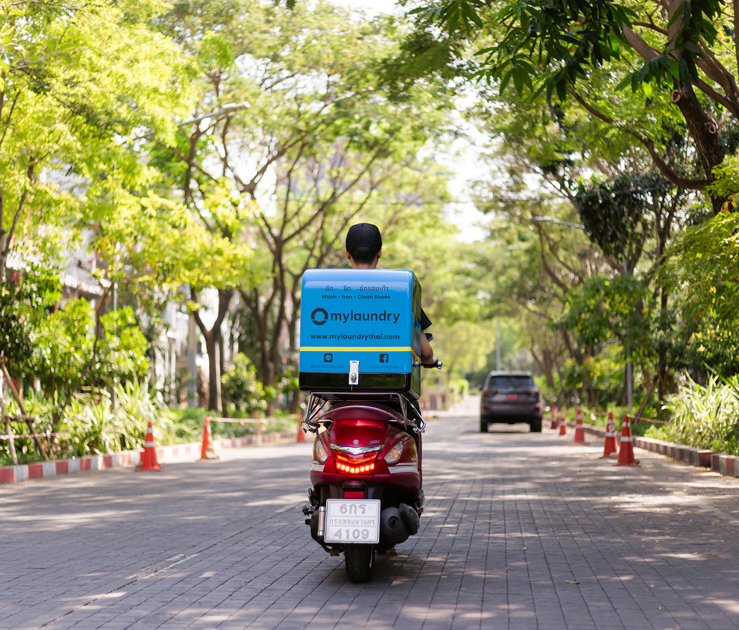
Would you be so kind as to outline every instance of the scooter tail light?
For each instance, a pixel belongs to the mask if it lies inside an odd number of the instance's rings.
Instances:
[[[348,465],[353,466],[358,466],[365,465],[373,463],[376,458],[376,453],[373,453],[368,456],[355,458],[348,457],[340,453],[335,453],[335,457],[338,462]]]
[[[328,454],[324,446],[320,437],[317,437],[314,446],[314,458],[317,462],[321,463],[325,463],[328,458]]]
[[[380,451],[373,451],[366,453],[362,453],[353,455],[344,453],[334,449],[333,451],[335,460],[335,465],[338,472],[349,474],[370,474],[374,472],[375,466],[375,461]]]
[[[403,449],[403,441],[401,440],[386,454],[384,458],[385,462],[389,465],[393,465],[399,462],[402,455]]]
[[[336,469],[340,472],[348,474],[368,474],[374,472],[375,466],[374,462],[362,465],[348,465],[341,462],[337,460],[336,465]]]

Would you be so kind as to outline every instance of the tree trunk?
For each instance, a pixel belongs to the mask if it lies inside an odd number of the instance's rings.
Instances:
[[[217,353],[218,343],[214,331],[210,330],[208,334],[204,334],[209,366],[208,405],[208,409],[218,411],[218,372]]]
[[[542,358],[544,366],[545,377],[547,386],[554,391],[555,385],[553,370],[553,362],[552,351],[548,348],[544,348],[542,354]]]
[[[709,117],[701,105],[693,90],[692,85],[687,84],[679,88],[675,82],[675,92],[678,96],[677,105],[686,121],[689,133],[696,145],[706,177],[710,181],[714,181],[713,168],[723,162],[723,153],[714,121]],[[725,197],[711,197],[711,201],[714,215],[719,213],[726,199]]]
[[[221,326],[227,314],[230,303],[234,293],[234,289],[218,289],[218,311],[215,322],[210,330],[206,328],[197,310],[193,313],[195,321],[205,340],[209,366],[208,403],[208,408],[217,411],[219,407],[218,395],[219,389],[219,368],[217,352],[222,335]],[[191,288],[191,300],[197,303],[197,291]]]
[[[224,338],[222,333],[219,329],[218,342],[219,368],[219,376],[222,377],[225,373],[226,370],[225,365]],[[222,387],[219,387],[221,395],[221,408],[223,417],[228,417],[228,406],[224,396]],[[220,378],[219,380],[219,386],[220,386]]]
[[[300,403],[300,392],[301,391],[297,390],[292,392],[292,398],[290,406],[290,414],[295,414],[298,412]]]
[[[297,329],[297,322],[299,321],[300,313],[300,299],[293,297],[292,298],[292,311],[288,319],[287,325],[288,335],[288,344],[290,352],[297,352],[299,347],[299,342],[296,335]]]

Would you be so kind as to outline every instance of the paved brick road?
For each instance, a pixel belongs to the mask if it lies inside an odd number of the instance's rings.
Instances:
[[[364,586],[347,583],[341,558],[331,558],[311,541],[299,510],[308,482],[309,446],[294,444],[226,452],[221,462],[171,465],[162,474],[136,474],[129,470],[78,475],[0,488],[0,628],[218,629],[435,628],[703,629],[739,628],[739,480],[706,473],[638,450],[642,469],[622,469],[597,459],[601,446],[575,447],[548,431],[541,435],[514,432],[478,434],[475,420],[436,420],[431,424],[424,446],[428,503],[420,534],[400,546],[398,558],[380,558],[374,581]]]

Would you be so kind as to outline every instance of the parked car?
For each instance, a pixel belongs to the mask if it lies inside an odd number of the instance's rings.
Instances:
[[[542,432],[542,415],[544,403],[540,389],[535,384],[532,376],[529,372],[493,371],[487,377],[481,390],[480,413],[480,432],[487,432],[490,423],[503,423],[512,424],[525,422],[529,424],[531,432]]]

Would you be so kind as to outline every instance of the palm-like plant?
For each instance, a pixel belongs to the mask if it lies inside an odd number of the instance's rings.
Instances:
[[[664,427],[665,436],[672,441],[700,448],[715,448],[715,444],[724,444],[736,439],[737,429],[737,418],[739,418],[739,382],[736,378],[723,382],[716,376],[710,376],[706,386],[701,386],[686,375],[682,380],[678,392],[668,398],[665,408],[671,411],[672,423]]]

